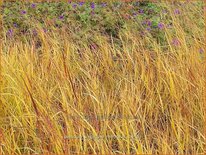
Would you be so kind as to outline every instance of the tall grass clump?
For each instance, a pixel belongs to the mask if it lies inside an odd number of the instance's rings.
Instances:
[[[203,6],[203,1],[185,3],[181,2],[175,3],[160,2],[154,3],[149,2],[107,3],[68,3],[64,2],[46,3],[22,3],[17,1],[12,3],[6,2],[2,5],[3,23],[0,46],[1,58],[0,139],[0,154],[43,154],[47,153],[62,154],[89,153],[98,154],[205,154],[205,132],[204,128],[205,118],[204,93],[205,79],[204,75],[205,67],[205,41],[204,37],[205,29]]]

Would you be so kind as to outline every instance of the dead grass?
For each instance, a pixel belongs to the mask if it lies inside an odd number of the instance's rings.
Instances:
[[[86,153],[113,154],[117,153],[136,154],[146,153],[151,154],[161,153],[166,154],[196,154],[205,152],[204,120],[205,116],[203,97],[205,79],[203,75],[205,66],[198,52],[204,41],[196,39],[202,37],[201,30],[190,22],[191,32],[195,35],[191,46],[187,45],[186,39],[187,35],[179,25],[180,21],[173,16],[176,23],[176,29],[181,45],[175,48],[171,43],[173,34],[166,32],[169,48],[165,51],[155,41],[148,37],[141,40],[129,29],[122,34],[123,49],[119,50],[103,38],[99,36],[99,46],[94,51],[86,45],[80,49],[65,32],[61,35],[46,33],[39,29],[40,38],[42,42],[41,52],[36,47],[35,42],[10,42],[5,40],[1,43],[2,79],[1,85],[0,126],[0,154],[19,154],[52,153],[59,154]],[[150,44],[152,50],[145,49],[145,44]]]

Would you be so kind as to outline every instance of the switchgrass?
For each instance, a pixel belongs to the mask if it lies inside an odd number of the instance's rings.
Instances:
[[[86,43],[79,45],[73,39],[68,27],[61,30],[44,33],[40,26],[37,31],[38,37],[41,43],[41,47],[37,46],[33,36],[20,41],[14,41],[3,38],[0,45],[1,57],[1,91],[0,120],[0,154],[25,154],[46,153],[63,154],[85,153],[114,154],[118,153],[125,154],[175,154],[190,154],[205,153],[205,143],[204,128],[205,116],[203,95],[205,83],[204,73],[205,69],[203,55],[198,51],[204,44],[204,29],[197,26],[196,20],[203,22],[203,18],[196,19],[191,23],[192,13],[190,13],[182,19],[173,14],[172,7],[168,4],[164,5],[170,12],[174,25],[175,33],[168,29],[164,30],[167,46],[163,47],[159,44],[149,34],[142,37],[133,31],[133,27],[129,25],[119,36],[121,44],[121,49],[117,48],[112,37],[108,39],[97,33],[94,37],[99,45],[92,48]],[[194,13],[196,8],[191,6],[183,8],[182,12],[193,9]],[[174,36],[179,40],[178,46],[171,43]],[[184,28],[184,24],[189,30],[189,34]]]

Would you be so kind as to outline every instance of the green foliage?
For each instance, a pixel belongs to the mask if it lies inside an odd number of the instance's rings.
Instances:
[[[4,3],[3,9],[3,13],[4,27],[7,30],[11,29],[15,29],[15,33],[19,36],[26,34],[21,32],[29,31],[32,32],[35,28],[31,22],[32,21],[39,22],[42,28],[51,29],[51,22],[54,27],[60,29],[64,26],[69,27],[72,31],[79,27],[81,32],[89,32],[86,30],[92,30],[93,33],[99,32],[102,34],[110,37],[111,36],[118,38],[119,34],[122,29],[126,29],[129,25],[133,25],[134,31],[141,33],[151,29],[147,34],[148,34],[162,44],[166,41],[164,30],[159,30],[158,25],[161,21],[166,26],[174,22],[173,21],[169,13],[161,13],[164,11],[168,11],[165,6],[150,2],[151,1],[125,3],[119,2],[109,3],[105,6],[102,5],[102,3],[95,3],[95,8],[93,9],[91,8],[91,4],[88,2],[80,6],[79,3],[72,2],[71,4],[64,2],[46,2],[36,3],[35,2],[36,6],[32,8],[31,3],[22,3],[20,1],[16,2],[8,2]],[[204,27],[204,23],[200,20],[197,25],[200,27]],[[142,24],[146,21],[150,21],[152,25]],[[198,7],[203,7],[203,3],[199,2],[197,4]],[[184,25],[186,33],[190,33],[188,28]],[[138,12],[143,9],[143,14]],[[20,13],[24,10],[26,13],[24,14]],[[15,23],[18,27],[13,27]]]

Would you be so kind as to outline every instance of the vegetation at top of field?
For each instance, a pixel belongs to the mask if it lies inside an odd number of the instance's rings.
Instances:
[[[98,35],[106,36],[108,38],[113,37],[115,44],[120,46],[120,35],[129,29],[135,34],[142,38],[146,36],[151,38],[164,47],[168,45],[168,42],[166,42],[165,31],[174,34],[173,39],[175,40],[177,33],[175,26],[179,26],[188,34],[187,43],[191,44],[192,33],[190,29],[191,22],[197,22],[196,26],[202,29],[204,28],[203,17],[203,1],[191,2],[190,3],[184,2],[167,3],[171,6],[171,10],[163,3],[156,3],[147,1],[139,2],[107,2],[50,2],[28,3],[23,3],[18,1],[16,2],[6,2],[2,7],[4,33],[9,39],[20,38],[24,38],[27,36],[37,36],[37,30],[40,28],[46,33],[54,31],[64,30],[72,36],[76,42],[83,42],[87,41],[95,43],[96,41],[93,36]],[[190,13],[189,19],[192,21],[184,21],[184,16],[188,16],[188,13]],[[182,20],[179,25],[174,24],[175,20]],[[198,9],[198,12],[192,14],[192,9]],[[183,7],[185,11],[181,11]],[[175,41],[171,40],[176,45]]]

